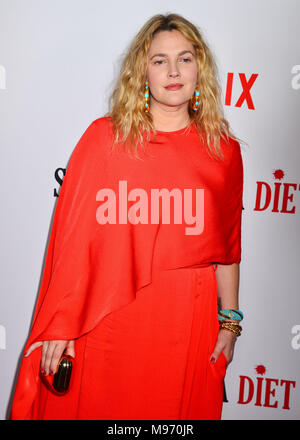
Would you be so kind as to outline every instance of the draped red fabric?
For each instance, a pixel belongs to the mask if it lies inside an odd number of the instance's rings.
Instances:
[[[156,138],[152,137],[141,160],[131,157],[120,148],[111,151],[113,139],[112,122],[110,118],[102,117],[93,121],[79,140],[71,156],[57,202],[47,251],[43,275],[31,329],[25,348],[24,353],[33,342],[47,340],[78,340],[96,327],[104,317],[135,300],[138,291],[151,283],[153,252],[157,249],[157,266],[163,269],[169,269],[214,262],[225,264],[239,263],[241,259],[241,224],[243,181],[243,166],[239,143],[231,139],[228,147],[222,139],[221,144],[225,158],[224,162],[218,162],[209,156],[194,126],[171,132],[158,131]],[[197,235],[186,235],[186,228],[193,225],[171,223],[175,209],[171,206],[170,224],[163,223],[160,211],[158,223],[151,223],[150,213],[152,189],[179,189],[184,196],[184,189],[204,189],[204,204],[203,231]],[[27,357],[22,359],[12,406],[10,419],[33,419],[40,386],[39,368],[42,349],[37,349]],[[121,202],[120,183],[126,184],[126,195],[137,189],[143,189],[148,196],[148,222],[135,224],[128,220],[121,225],[118,215],[126,209],[124,197]],[[99,224],[100,189],[108,189],[116,195],[116,223]],[[131,198],[127,203],[127,212],[134,207],[135,200]],[[80,343],[76,355],[76,363],[80,365]]]

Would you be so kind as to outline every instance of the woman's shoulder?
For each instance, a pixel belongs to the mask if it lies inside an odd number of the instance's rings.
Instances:
[[[112,126],[112,118],[107,113],[106,115],[99,117],[95,119],[91,122],[90,126],[95,126],[97,129],[102,130],[107,130],[111,128]]]
[[[84,132],[83,131],[82,137],[87,137],[87,135],[91,137],[102,138],[103,139],[107,137],[111,137],[112,130],[112,121],[110,116],[108,116],[104,115],[93,120],[92,121],[87,127]]]
[[[110,117],[103,116],[92,120],[92,121],[83,132],[77,143],[74,148],[70,158],[69,164],[72,165],[72,163],[80,163],[87,162],[91,163],[95,160],[103,160],[106,156],[110,146],[112,137],[112,132],[111,127],[112,123]]]
[[[235,139],[231,137],[228,137],[228,140],[221,137],[220,142],[224,156],[225,160],[225,163],[229,164],[237,160],[239,161],[241,158],[241,147],[239,142]]]

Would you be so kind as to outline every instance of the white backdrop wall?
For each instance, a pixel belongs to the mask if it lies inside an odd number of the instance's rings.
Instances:
[[[29,330],[42,272],[49,230],[56,199],[54,191],[60,188],[59,179],[77,142],[90,123],[108,111],[108,99],[118,72],[120,58],[137,31],[154,14],[172,12],[182,14],[200,27],[215,56],[218,65],[225,112],[235,134],[246,142],[242,147],[244,166],[244,183],[240,293],[240,309],[244,311],[243,334],[237,341],[233,362],[228,367],[225,381],[228,401],[223,406],[223,419],[300,419],[300,272],[299,268],[300,170],[300,105],[300,0],[252,0],[168,1],[154,0],[150,2],[85,0],[0,0],[0,117],[1,155],[1,266],[0,344],[0,418],[7,418],[20,358]]]

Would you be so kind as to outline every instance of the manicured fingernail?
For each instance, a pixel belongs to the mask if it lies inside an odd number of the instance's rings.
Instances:
[[[216,361],[214,357],[211,358],[211,363],[215,363]]]
[[[50,374],[53,375],[56,373],[53,371],[51,371]]]

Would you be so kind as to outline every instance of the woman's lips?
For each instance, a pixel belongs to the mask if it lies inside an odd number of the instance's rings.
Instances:
[[[174,84],[176,85],[172,85],[165,87],[167,90],[178,90],[182,88],[184,86],[181,84]]]

